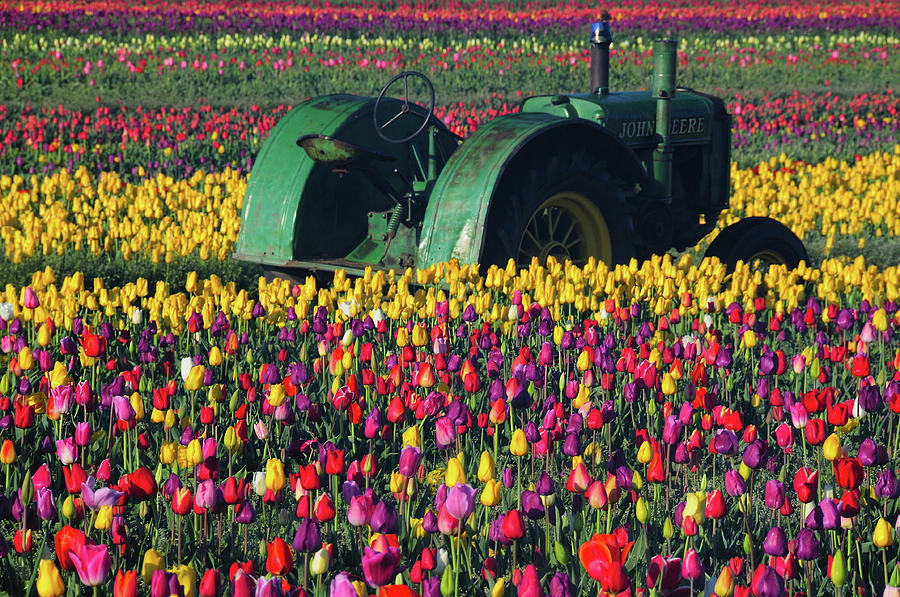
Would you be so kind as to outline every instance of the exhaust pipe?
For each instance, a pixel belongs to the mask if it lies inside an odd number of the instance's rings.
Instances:
[[[612,42],[612,37],[609,25],[611,16],[604,10],[602,14],[600,23],[591,23],[591,51],[590,74],[591,80],[590,84],[592,93],[602,95],[609,94],[609,49]]]
[[[676,58],[677,54],[677,42],[673,40],[655,40],[653,48],[654,56],[654,73],[651,87],[652,97],[656,99],[657,112],[656,123],[656,134],[660,140],[654,152],[653,161],[653,177],[657,187],[658,193],[664,200],[671,200],[672,194],[672,148],[670,136],[670,102],[675,93]]]

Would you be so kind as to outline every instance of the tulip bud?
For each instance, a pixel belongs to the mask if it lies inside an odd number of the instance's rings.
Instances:
[[[663,535],[668,541],[674,537],[675,530],[671,518],[666,517],[663,527]]]
[[[448,565],[444,570],[441,577],[440,590],[442,597],[449,597],[455,593],[455,581],[453,573],[452,566]]]
[[[641,524],[645,524],[649,517],[646,501],[643,497],[639,497],[637,501],[635,507],[635,514],[637,519]]]
[[[846,581],[847,573],[846,564],[842,552],[839,548],[833,557],[830,570],[830,576],[833,583],[836,587],[840,587],[844,585]]]

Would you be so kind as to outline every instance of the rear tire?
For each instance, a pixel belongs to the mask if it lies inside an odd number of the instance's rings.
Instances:
[[[528,267],[535,256],[543,264],[551,255],[559,262],[569,259],[576,265],[583,266],[591,256],[610,265],[627,262],[633,255],[631,218],[626,215],[623,194],[607,171],[605,165],[589,154],[560,152],[542,153],[514,164],[504,176],[494,197],[486,229],[482,258],[483,263],[505,266],[511,257],[519,267]]]
[[[809,262],[809,256],[801,240],[785,225],[773,219],[765,217],[749,217],[741,220],[725,228],[712,242],[705,253],[707,257],[718,257],[730,271],[734,269],[738,261],[751,264],[758,260],[767,265],[782,264],[791,269],[796,268],[801,261]]]

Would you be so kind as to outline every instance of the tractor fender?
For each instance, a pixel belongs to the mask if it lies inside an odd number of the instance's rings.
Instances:
[[[462,263],[476,263],[480,260],[486,232],[485,228],[498,186],[517,156],[527,149],[539,150],[543,142],[551,136],[564,135],[567,141],[571,139],[573,151],[588,151],[603,157],[617,178],[636,184],[646,181],[646,171],[639,157],[615,135],[599,125],[588,120],[564,118],[544,113],[518,113],[497,118],[481,126],[465,140],[448,161],[436,183],[426,208],[417,256],[419,268],[457,258]]]
[[[372,99],[345,94],[336,94],[314,98],[294,107],[275,126],[259,152],[251,172],[242,207],[242,225],[235,252],[235,258],[259,263],[282,264],[294,259],[294,236],[299,206],[308,180],[315,163],[311,160],[303,159],[303,151],[295,145],[299,136],[309,133],[333,135]]]

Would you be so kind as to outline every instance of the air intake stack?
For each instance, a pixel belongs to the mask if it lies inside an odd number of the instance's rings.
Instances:
[[[591,79],[591,92],[596,94],[605,95],[609,93],[609,80],[610,46],[612,42],[612,37],[609,24],[611,18],[608,12],[603,11],[600,23],[591,23],[591,61],[590,65]]]
[[[657,112],[656,121],[656,132],[659,142],[654,152],[653,163],[653,177],[656,184],[656,195],[665,200],[670,200],[672,195],[672,148],[670,136],[670,103],[675,94],[675,82],[677,47],[677,42],[673,40],[654,40],[653,55],[654,71],[651,88],[653,97],[656,101]]]

